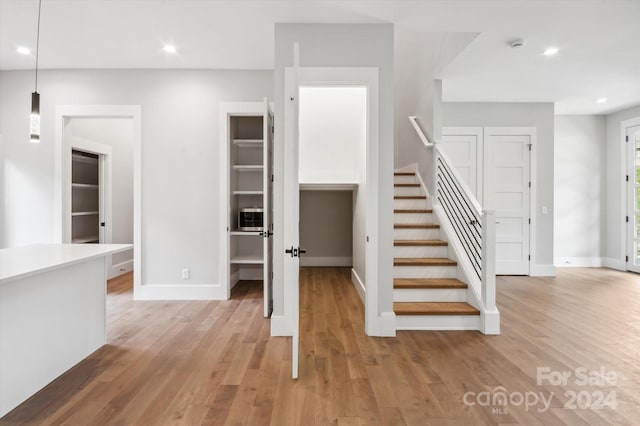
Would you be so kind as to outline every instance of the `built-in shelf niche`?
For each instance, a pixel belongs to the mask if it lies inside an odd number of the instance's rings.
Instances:
[[[71,172],[72,181],[71,186],[71,217],[72,235],[71,242],[79,244],[88,243],[100,243],[99,231],[100,189],[99,169],[99,156],[91,153],[73,150],[71,158],[72,167]]]

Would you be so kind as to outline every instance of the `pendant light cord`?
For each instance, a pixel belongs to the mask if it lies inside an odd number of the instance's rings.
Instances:
[[[41,10],[42,0],[39,0],[38,14],[37,29],[36,55],[35,79],[35,92],[37,92],[38,80],[38,73],[39,51],[39,46],[40,26],[40,22]]]

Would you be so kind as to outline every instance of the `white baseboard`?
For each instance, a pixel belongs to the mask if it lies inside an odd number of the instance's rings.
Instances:
[[[559,258],[555,258],[554,263],[556,267],[601,267],[603,263],[602,258],[598,257],[563,257]]]
[[[300,267],[349,267],[353,265],[352,257],[318,257],[300,256]]]
[[[433,316],[429,315],[420,316],[404,315],[396,316],[397,330],[404,330],[481,330],[481,320],[479,315],[448,315],[444,316],[438,315]]]
[[[556,276],[555,266],[551,264],[531,264],[530,276],[544,277],[547,276]]]
[[[283,315],[272,315],[270,320],[271,322],[271,336],[292,336],[292,331],[289,324]]]
[[[129,272],[133,271],[134,264],[133,259],[127,261],[112,265],[109,271],[108,275],[108,279],[111,279]]]
[[[138,286],[134,286],[134,300],[227,300],[226,287],[219,284],[204,284],[200,285],[194,284],[164,284],[160,285],[146,284]]]
[[[363,304],[365,303],[365,295],[366,289],[365,285],[360,278],[356,272],[352,267],[351,272],[351,280]]]
[[[609,258],[603,258],[603,266],[613,269],[621,271],[625,271],[627,270],[626,265],[626,263],[624,259]]]

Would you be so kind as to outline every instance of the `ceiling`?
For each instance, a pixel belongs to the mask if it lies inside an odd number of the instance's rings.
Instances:
[[[640,103],[640,0],[543,0],[531,1],[509,0],[390,1],[374,0],[367,1],[173,0],[43,0],[40,51],[40,67],[46,68],[151,68],[271,69],[274,65],[274,22],[317,23],[394,23],[399,30],[408,30],[429,36],[429,32],[480,33],[455,60],[441,72],[445,101],[531,101],[556,103],[556,114],[604,114]],[[0,70],[33,69],[35,61],[33,56],[22,56],[15,51],[20,44],[35,49],[37,0],[0,0]],[[505,42],[515,37],[523,37],[527,44],[521,49],[510,49]],[[541,52],[551,44],[561,49],[555,57],[544,57]],[[174,43],[178,49],[178,54],[168,55],[161,50],[164,43]],[[607,97],[609,102],[598,104],[595,99]]]

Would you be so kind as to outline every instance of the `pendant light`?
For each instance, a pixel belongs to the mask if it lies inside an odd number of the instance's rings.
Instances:
[[[31,96],[30,134],[30,141],[33,143],[40,143],[40,96],[37,90],[38,76],[39,45],[41,8],[42,0],[39,0],[38,13],[37,31],[36,54],[35,79],[35,90]]]

